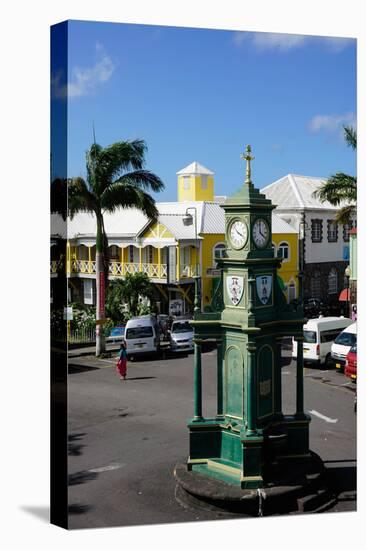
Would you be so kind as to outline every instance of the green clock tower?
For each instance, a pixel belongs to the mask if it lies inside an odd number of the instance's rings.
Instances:
[[[192,322],[195,332],[194,378],[195,402],[194,417],[189,421],[190,441],[190,452],[187,466],[189,471],[197,472],[246,489],[265,487],[267,472],[271,463],[291,459],[295,460],[309,456],[309,418],[303,410],[303,359],[302,342],[304,321],[302,307],[287,303],[276,274],[282,260],[274,256],[272,245],[271,214],[275,206],[254,187],[251,178],[251,149],[248,145],[242,158],[246,161],[246,178],[239,191],[225,202],[226,250],[219,262],[221,281],[213,298],[211,312],[196,312]],[[298,343],[296,382],[296,410],[290,415],[283,415],[282,408],[281,362],[281,346],[283,337],[294,337]],[[208,339],[217,343],[217,413],[214,418],[205,418],[202,390],[202,346]]]

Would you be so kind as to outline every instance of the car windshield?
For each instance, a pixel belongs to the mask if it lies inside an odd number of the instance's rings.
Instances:
[[[124,327],[115,327],[111,329],[110,335],[112,336],[116,336],[123,335],[125,330]]]
[[[152,337],[153,335],[153,331],[151,326],[145,326],[143,327],[136,327],[127,329],[126,334],[126,339],[132,339],[148,337]]]
[[[178,333],[191,332],[193,331],[192,326],[186,321],[184,322],[179,322],[173,323],[171,331],[174,333]]]
[[[341,332],[335,340],[335,344],[343,345],[348,346],[352,346],[356,343],[357,339],[357,335],[349,332]]]
[[[312,331],[304,330],[304,341],[307,343],[316,343],[316,332]]]

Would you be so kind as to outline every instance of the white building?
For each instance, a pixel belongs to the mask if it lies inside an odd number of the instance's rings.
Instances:
[[[327,202],[322,203],[313,193],[325,182],[324,178],[288,174],[280,179],[265,187],[260,190],[277,206],[275,213],[297,230],[299,237],[299,249],[300,265],[303,269],[304,275],[304,298],[318,298],[329,303],[337,304],[339,293],[344,287],[344,272],[349,262],[349,230],[357,224],[354,218],[349,225],[343,225],[335,222],[334,218],[339,208]]]

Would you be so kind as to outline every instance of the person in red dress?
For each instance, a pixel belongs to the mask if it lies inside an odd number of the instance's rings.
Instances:
[[[126,345],[125,341],[122,341],[120,348],[119,357],[116,368],[120,376],[120,379],[126,379],[127,371],[127,358]]]

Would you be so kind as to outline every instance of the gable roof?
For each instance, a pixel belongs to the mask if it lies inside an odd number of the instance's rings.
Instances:
[[[338,206],[331,205],[328,201],[322,202],[316,197],[313,196],[314,191],[318,190],[322,184],[326,181],[326,178],[305,176],[293,174],[289,174],[285,176],[261,189],[261,192],[275,204],[280,209],[312,209],[332,210],[336,211],[346,204],[343,203]]]
[[[196,161],[195,161],[190,164],[176,173],[178,175],[185,175],[183,174],[190,175],[196,174],[199,175],[214,175],[214,172],[211,171]]]
[[[156,203],[159,213],[158,221],[170,231],[176,240],[195,239],[195,228],[194,217],[196,208],[197,216],[197,234],[225,234],[225,214],[223,209],[217,202],[197,201],[186,202],[178,202]],[[112,214],[104,213],[104,220],[106,231],[110,240],[114,238],[134,238],[140,236],[150,224],[149,220],[140,210],[132,208],[118,210]],[[72,220],[68,219],[67,224],[67,234],[69,239],[76,239],[86,237],[95,238],[96,232],[96,220],[94,215],[89,213],[78,213]],[[274,213],[272,213],[272,233],[296,233],[296,230]],[[183,217],[187,210],[193,216],[192,224],[187,226],[183,222]],[[52,228],[52,234],[58,233],[55,229],[58,223],[53,223]],[[67,223],[63,222],[60,226],[65,228]]]

